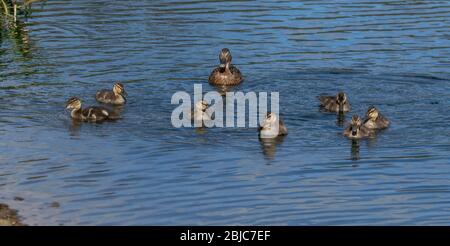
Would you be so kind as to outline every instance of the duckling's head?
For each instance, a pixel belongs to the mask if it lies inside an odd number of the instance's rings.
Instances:
[[[196,108],[197,109],[203,111],[203,112],[207,110],[206,109],[210,106],[209,105],[205,100],[201,100],[197,102],[195,106]]]
[[[339,111],[343,111],[343,107],[346,102],[347,102],[347,97],[345,93],[343,92],[339,92],[336,97],[336,102],[338,103],[339,107]]]
[[[357,136],[359,133],[361,125],[362,124],[361,121],[360,117],[357,115],[353,115],[352,118],[350,125],[350,129],[352,137],[353,136]]]
[[[379,112],[374,106],[370,106],[367,111],[366,113],[366,117],[372,120],[376,120],[378,118]]]
[[[220,65],[222,67],[224,67],[230,64],[232,59],[231,53],[229,49],[227,48],[223,48],[220,53],[219,55]]]
[[[113,87],[113,91],[116,95],[120,95],[125,96],[126,94],[125,89],[124,91],[124,87],[122,83],[116,82],[118,83],[115,83]]]
[[[75,97],[71,97],[66,103],[66,109],[77,109],[77,110],[81,108],[81,100],[79,98]]]
[[[269,127],[275,123],[278,119],[276,114],[271,112],[267,112],[267,113],[266,117],[262,125],[263,128],[265,128]]]

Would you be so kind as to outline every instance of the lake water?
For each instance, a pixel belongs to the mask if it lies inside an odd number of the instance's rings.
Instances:
[[[119,5],[105,0],[81,1],[50,1],[46,4],[35,4],[33,16],[17,29],[2,30],[0,44],[0,201],[18,209],[25,223],[43,225],[410,225],[450,225],[450,3],[446,1],[304,1],[296,3],[287,1],[123,1]],[[169,120],[175,106],[170,103],[172,94],[178,91],[193,92],[194,83],[202,83],[204,92],[216,90],[206,82],[210,72],[218,63],[218,53],[225,46],[231,50],[234,62],[246,77],[244,83],[234,90],[244,91],[278,91],[280,95],[280,110],[290,134],[277,143],[260,142],[255,128],[173,128]],[[333,94],[339,90],[346,90],[353,108],[346,121],[355,113],[362,115],[370,105],[376,105],[393,123],[373,139],[352,142],[341,135],[342,127],[335,114],[320,112],[316,95]],[[122,81],[129,95],[129,100],[123,111],[123,119],[114,123],[74,125],[64,109],[65,100],[74,95],[84,99],[84,105],[95,105],[93,95],[97,89],[110,88],[114,81]]]

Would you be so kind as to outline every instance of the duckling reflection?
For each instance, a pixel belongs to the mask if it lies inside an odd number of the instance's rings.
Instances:
[[[71,136],[79,136],[80,134],[80,130],[82,122],[78,120],[72,118],[70,121],[69,130]]]
[[[343,135],[351,139],[358,139],[362,138],[369,137],[370,133],[369,129],[368,129],[362,125],[360,117],[357,115],[353,115],[351,121],[346,129],[344,129]]]
[[[103,107],[95,106],[91,106],[83,109],[81,104],[81,100],[76,97],[71,97],[66,104],[66,109],[71,110],[71,114],[72,119],[82,121],[97,122],[101,122],[109,120],[115,120],[121,117],[109,109]]]
[[[340,113],[336,114],[336,125],[339,127],[343,127],[345,122],[345,114],[343,113]]]
[[[102,103],[116,105],[122,105],[126,103],[126,97],[127,93],[125,91],[123,84],[119,83],[115,83],[112,90],[103,89],[96,92],[96,93],[95,97],[97,101]]]
[[[219,55],[220,65],[212,71],[208,79],[209,83],[213,85],[226,86],[237,85],[243,81],[243,77],[239,69],[231,64],[232,58],[230,50],[226,48],[221,50]]]
[[[373,106],[370,106],[367,111],[366,113],[366,117],[363,124],[366,128],[371,129],[383,129],[388,127],[390,123],[388,119],[383,116],[379,111],[378,109]]]
[[[287,135],[288,133],[287,129],[282,119],[278,119],[277,115],[275,113],[269,112],[268,112],[264,121],[261,127],[259,127],[259,137],[262,138],[274,138],[280,136]]]
[[[352,139],[351,142],[351,160],[359,160],[360,158],[360,149],[359,140],[355,139]]]
[[[335,96],[319,96],[319,99],[321,107],[328,111],[333,112],[338,112],[343,113],[347,112],[351,110],[351,107],[346,94],[343,92],[337,92],[339,93]]]
[[[261,146],[263,155],[268,159],[273,159],[276,153],[277,144],[278,145],[279,145],[283,143],[284,139],[285,136],[278,136],[274,138],[259,138],[259,139]]]

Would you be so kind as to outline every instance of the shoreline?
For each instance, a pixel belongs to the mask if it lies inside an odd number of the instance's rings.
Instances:
[[[11,209],[8,205],[1,203],[0,204],[0,226],[23,226],[26,224],[23,224],[19,218],[17,211],[18,210]]]

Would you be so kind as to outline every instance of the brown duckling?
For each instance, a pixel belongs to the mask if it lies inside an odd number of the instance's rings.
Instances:
[[[231,53],[228,48],[223,48],[219,54],[220,66],[213,70],[209,77],[209,83],[213,85],[224,86],[230,86],[239,84],[243,81],[243,77],[239,69],[232,65],[231,64],[232,58]]]
[[[107,108],[95,106],[88,107],[83,109],[81,105],[81,100],[76,97],[71,97],[66,104],[66,109],[71,110],[71,116],[73,119],[82,121],[101,122],[107,120],[115,120],[120,118],[120,116]]]
[[[381,129],[386,128],[388,127],[390,123],[388,119],[383,116],[379,111],[378,109],[373,106],[370,106],[367,111],[366,113],[366,117],[363,124],[366,128],[371,129]]]
[[[95,99],[99,102],[107,104],[120,105],[122,105],[126,103],[126,97],[127,93],[125,92],[123,84],[119,83],[115,83],[112,90],[103,89],[96,92]]]
[[[342,113],[347,112],[351,110],[351,107],[346,94],[344,92],[340,92],[335,96],[319,96],[320,103],[323,108],[329,111]]]
[[[269,112],[268,112],[264,121],[261,127],[259,127],[259,137],[262,138],[274,138],[278,136],[287,135],[288,132],[286,127],[284,123],[280,118],[279,120],[277,116],[275,113]]]
[[[348,127],[344,130],[343,135],[351,139],[358,139],[362,138],[369,137],[370,133],[370,130],[365,127],[362,124],[360,117],[358,115],[354,115],[353,114],[352,119]]]

